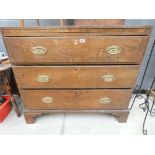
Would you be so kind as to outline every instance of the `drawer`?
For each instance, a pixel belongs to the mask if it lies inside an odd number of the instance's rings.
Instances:
[[[137,75],[139,67],[138,65],[118,65],[120,66],[115,65],[111,65],[91,66],[80,66],[76,65],[78,66],[33,66],[13,67],[13,69],[16,79],[19,88],[132,88],[134,85]]]
[[[98,64],[106,64],[110,63],[121,64],[138,64],[141,60],[148,40],[148,36],[89,36],[83,35],[85,36],[55,37],[5,37],[5,41],[12,63],[17,64],[89,64],[93,63]]]
[[[71,110],[87,109],[87,110],[91,109],[95,110],[96,109],[110,109],[108,110],[115,109],[127,109],[129,103],[131,98],[131,90],[126,89],[124,90],[22,90],[20,91],[22,99],[23,99],[24,105],[26,109],[48,109]]]

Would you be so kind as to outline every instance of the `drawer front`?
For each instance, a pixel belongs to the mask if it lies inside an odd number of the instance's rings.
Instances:
[[[131,90],[22,90],[20,91],[24,104],[25,108],[30,109],[50,109],[69,110],[90,109],[127,109],[131,96]]]
[[[16,79],[19,88],[132,88],[134,85],[136,78],[138,72],[139,66],[135,65],[131,65],[127,66],[128,65],[119,66],[108,65],[104,66],[41,66],[13,67],[13,69]]]
[[[138,64],[141,60],[148,40],[148,36],[81,36],[77,37],[72,36],[70,37],[5,37],[5,41],[11,60],[15,64],[65,64],[69,63],[70,64],[74,64],[78,63],[81,64],[85,63],[86,64],[93,63],[104,64],[113,63],[120,64],[120,63],[124,64],[131,63]]]

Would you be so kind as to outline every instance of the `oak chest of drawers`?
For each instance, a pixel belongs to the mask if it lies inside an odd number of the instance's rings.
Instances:
[[[132,92],[143,56],[148,42],[151,30],[150,26],[129,27],[123,26],[111,27],[87,27],[45,28],[2,28],[1,30],[10,59],[13,66],[13,70],[24,105],[25,109],[24,114],[27,123],[34,123],[35,117],[48,113],[59,112],[102,112],[116,116],[120,122],[126,122],[129,112],[128,107]]]

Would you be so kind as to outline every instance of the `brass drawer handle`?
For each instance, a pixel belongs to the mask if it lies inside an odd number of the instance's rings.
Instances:
[[[50,77],[46,75],[38,75],[37,80],[37,81],[45,83],[50,81]]]
[[[43,55],[47,53],[47,49],[45,47],[41,46],[36,46],[32,48],[32,53],[39,56],[39,55]]]
[[[111,99],[107,97],[102,97],[104,98],[100,98],[99,101],[100,104],[107,104],[111,103],[112,100]]]
[[[108,75],[104,75],[102,76],[102,80],[106,82],[111,82],[115,80],[116,79],[114,75],[110,74]]]
[[[53,98],[51,97],[43,97],[41,101],[44,103],[52,103],[53,102]]]
[[[108,46],[108,48],[106,50],[107,53],[111,55],[115,55],[121,53],[122,50],[123,49],[118,46],[112,45],[114,46]]]

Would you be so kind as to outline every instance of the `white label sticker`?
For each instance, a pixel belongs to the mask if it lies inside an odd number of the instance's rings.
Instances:
[[[81,43],[85,43],[85,39],[79,39],[80,44]]]

